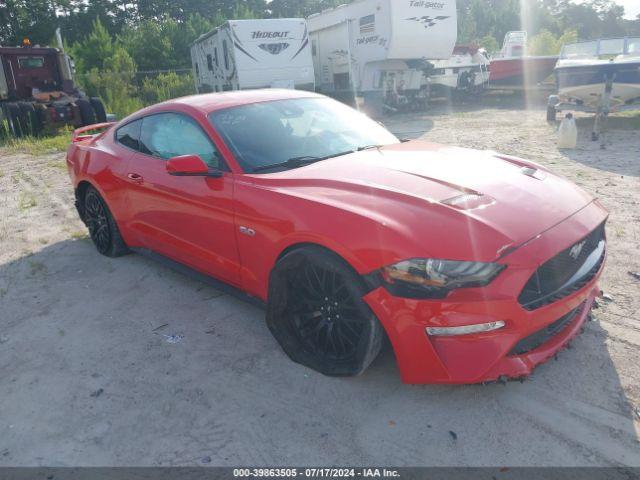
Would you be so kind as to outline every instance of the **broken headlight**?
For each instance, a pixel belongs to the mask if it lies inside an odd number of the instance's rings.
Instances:
[[[412,259],[394,264],[383,268],[381,272],[387,290],[394,295],[407,298],[444,298],[452,290],[460,288],[480,287],[488,285],[506,266],[500,264],[492,263],[428,259]]]

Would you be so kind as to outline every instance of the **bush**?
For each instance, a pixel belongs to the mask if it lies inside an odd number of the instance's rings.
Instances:
[[[558,54],[556,37],[548,30],[542,30],[541,32],[530,39],[528,47],[528,53],[531,55],[554,55]]]
[[[143,101],[147,104],[152,104],[187,95],[195,94],[194,80],[191,73],[183,74],[178,74],[174,72],[160,74],[155,77],[148,77],[144,79],[141,89],[141,96]]]
[[[488,34],[479,41],[479,45],[485,49],[489,53],[495,53],[500,50],[500,46],[498,42],[493,35]]]
[[[100,71],[96,68],[91,69],[88,73],[78,76],[79,82],[89,95],[102,98],[109,113],[114,113],[118,118],[122,118],[143,107],[143,102],[135,96],[136,88],[134,83],[136,66],[130,55],[122,47],[116,47],[114,54],[104,61],[104,71]]]
[[[576,31],[572,30],[567,31],[557,39],[551,32],[543,29],[540,33],[531,38],[529,44],[528,53],[532,55],[558,55],[563,45],[576,42],[578,36]]]

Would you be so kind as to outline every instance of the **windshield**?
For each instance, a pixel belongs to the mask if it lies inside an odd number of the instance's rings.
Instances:
[[[624,37],[619,39],[605,39],[600,41],[599,49],[598,54],[601,56],[615,56],[623,54],[625,49],[625,41]]]
[[[597,56],[598,52],[598,41],[593,41],[591,42],[584,42],[572,44],[565,45],[562,49],[561,58],[566,59],[586,57],[593,57]]]
[[[231,149],[245,172],[253,172],[263,167],[284,163],[292,159],[307,158],[321,159],[375,145],[385,145],[399,143],[398,139],[379,124],[360,113],[336,101],[326,98],[303,98],[282,100],[245,105],[217,111],[210,114],[209,119]],[[280,170],[295,167],[291,166],[280,166]]]
[[[636,55],[640,55],[640,37],[636,37],[632,38],[629,38],[627,42],[627,53],[629,54]]]

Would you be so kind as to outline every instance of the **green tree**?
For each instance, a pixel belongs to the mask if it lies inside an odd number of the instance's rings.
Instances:
[[[175,68],[181,65],[180,59],[174,50],[170,33],[177,29],[177,22],[169,17],[157,20],[146,20],[135,26],[125,28],[119,38],[120,43],[131,56],[142,71],[150,70]]]
[[[93,23],[93,29],[89,35],[83,40],[73,45],[71,49],[72,56],[74,57],[78,71],[85,72],[95,69],[102,69],[106,60],[112,57],[117,50],[112,37],[98,18]]]
[[[317,13],[328,8],[332,8],[345,3],[350,2],[342,0],[272,0],[268,5],[268,10],[271,16],[275,18],[305,18],[314,13]]]
[[[24,38],[29,38],[33,44],[45,44],[53,35],[57,26],[57,15],[56,2],[45,0],[8,0],[0,2],[0,45],[9,45],[13,46],[21,44]]]
[[[494,53],[500,50],[500,45],[493,35],[487,34],[479,41],[479,45],[485,49],[489,53]]]
[[[105,59],[101,69],[95,68],[84,74],[78,76],[79,82],[89,95],[101,97],[110,113],[115,113],[117,117],[121,118],[143,107],[142,101],[135,96],[136,88],[134,84],[136,67],[135,62],[125,49],[120,46],[116,46],[111,56]]]
[[[559,53],[564,45],[574,43],[578,41],[578,33],[574,30],[567,30],[557,39],[555,51]]]
[[[547,30],[542,30],[541,32],[529,39],[528,46],[528,53],[531,55],[555,55],[559,52],[558,47],[558,40],[552,33]]]

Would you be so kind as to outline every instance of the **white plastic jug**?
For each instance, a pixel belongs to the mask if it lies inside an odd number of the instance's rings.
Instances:
[[[567,113],[565,117],[562,121],[559,128],[558,133],[558,148],[563,149],[575,149],[577,142],[577,128],[575,120],[571,113]]]

